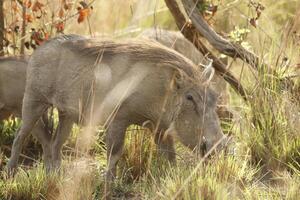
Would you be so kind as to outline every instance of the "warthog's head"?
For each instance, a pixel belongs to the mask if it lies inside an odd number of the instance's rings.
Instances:
[[[217,97],[215,93],[208,87],[202,84],[198,84],[197,81],[189,80],[183,80],[186,79],[182,77],[180,81],[177,76],[175,83],[175,95],[171,104],[175,108],[176,112],[175,116],[167,132],[170,132],[170,134],[175,133],[176,137],[186,146],[193,150],[202,154],[210,150],[216,143],[220,143],[220,145],[216,146],[219,149],[225,142],[223,133],[221,129],[219,119],[216,110]]]

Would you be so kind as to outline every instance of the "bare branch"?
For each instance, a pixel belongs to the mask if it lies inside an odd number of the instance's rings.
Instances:
[[[165,2],[167,6],[172,14],[179,29],[186,38],[191,41],[200,52],[204,55],[206,55],[213,60],[213,66],[220,75],[233,87],[238,94],[240,94],[246,101],[246,93],[240,82],[232,75],[230,71],[227,70],[225,64],[221,61],[212,53],[209,50],[199,39],[200,35],[197,29],[191,24],[187,24],[186,21],[185,17],[181,12],[176,0],[165,0]]]
[[[22,19],[23,17],[22,25],[21,40],[20,54],[23,55],[24,55],[25,51],[25,44],[26,28],[26,5],[23,5],[25,4],[21,1],[18,1],[22,8]]]
[[[192,0],[182,0],[183,6],[184,7],[187,14],[190,18],[192,22],[192,23],[200,34],[215,48],[222,53],[231,57],[236,58],[236,57],[240,58],[249,64],[255,69],[257,69],[258,68],[259,60],[257,56],[253,53],[244,48],[239,44],[230,42],[215,32],[209,25],[203,17],[200,12],[196,7],[196,3]]]
[[[190,18],[193,24],[202,36],[214,47],[219,51],[224,54],[233,58],[237,58],[236,57],[240,58],[245,61],[251,66],[255,69],[259,68],[258,67],[258,57],[253,53],[249,51],[243,47],[239,44],[233,43],[227,40],[214,31],[208,24],[200,12],[196,7],[195,2],[192,0],[182,0],[183,7]]]

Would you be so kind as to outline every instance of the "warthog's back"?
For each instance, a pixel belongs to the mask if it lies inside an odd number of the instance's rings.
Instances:
[[[0,119],[3,119],[7,117],[12,114],[20,117],[21,115],[22,100],[23,98],[25,88],[26,76],[27,60],[24,58],[7,57],[5,58],[0,58]]]
[[[163,86],[170,75],[163,72],[176,68],[189,76],[194,78],[198,77],[196,67],[187,59],[176,52],[157,43],[143,40],[135,40],[121,41],[88,39],[71,35],[73,36],[62,36],[51,40],[37,49],[31,57],[28,72],[28,79],[26,93],[32,93],[31,98],[44,99],[45,102],[53,104],[61,110],[65,110],[69,112],[74,112],[75,116],[81,113],[80,109],[94,101],[100,109],[104,101],[109,101],[110,105],[104,104],[112,110],[112,105],[116,105],[121,99],[126,97],[135,92],[144,93],[148,92],[152,95],[155,90],[160,91],[161,83]],[[142,80],[144,84],[137,84],[141,82]]]

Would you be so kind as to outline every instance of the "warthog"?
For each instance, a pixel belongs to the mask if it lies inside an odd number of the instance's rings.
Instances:
[[[138,37],[144,37],[155,40],[162,44],[175,50],[191,60],[197,65],[198,65],[200,69],[209,64],[210,61],[200,52],[195,47],[192,43],[188,40],[178,31],[173,31],[161,29],[147,29],[141,33]],[[217,112],[220,118],[226,119],[232,117],[232,114],[224,107],[228,102],[229,96],[227,90],[226,83],[223,78],[219,75],[215,73],[210,83],[213,90],[217,93],[218,97],[218,105]]]
[[[59,122],[56,134],[51,143],[52,168],[59,168],[61,161],[61,152],[62,146],[68,137],[73,123],[81,122],[89,127],[100,124],[106,128],[106,138],[108,165],[107,179],[111,180],[115,175],[117,161],[121,157],[126,128],[132,124],[141,125],[151,121],[154,125],[154,131],[159,132],[165,131],[167,136],[159,144],[164,149],[172,149],[171,153],[174,152],[172,136],[178,138],[183,144],[192,149],[199,149],[205,137],[207,150],[224,137],[220,126],[218,117],[215,111],[216,105],[216,96],[212,90],[201,83],[205,80],[200,79],[201,75],[194,64],[179,53],[156,42],[144,40],[131,40],[121,41],[88,39],[74,35],[63,35],[50,40],[38,48],[30,58],[27,74],[27,79],[23,105],[23,123],[14,141],[10,160],[8,165],[9,169],[16,168],[23,141],[48,107],[52,105],[57,108],[59,116]]]
[[[22,103],[24,93],[25,89],[26,74],[27,62],[28,62],[26,58],[16,57],[4,57],[0,59],[0,120],[8,119],[12,115],[17,117],[21,117]]]
[[[0,121],[7,119],[11,116],[15,116],[16,117],[21,118],[22,114],[22,103],[25,90],[26,75],[26,71],[28,62],[28,59],[24,57],[2,57],[0,60]],[[38,139],[43,144],[43,148],[46,154],[44,154],[45,164],[50,162],[49,154],[46,153],[50,151],[44,149],[51,148],[48,142],[52,136],[47,132],[47,126],[44,125],[45,117],[44,120],[39,120],[35,126],[32,131],[32,135]]]

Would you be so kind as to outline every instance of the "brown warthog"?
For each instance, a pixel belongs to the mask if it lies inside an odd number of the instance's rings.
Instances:
[[[89,127],[99,124],[107,128],[106,135],[108,166],[107,177],[110,181],[115,173],[116,165],[122,153],[126,127],[132,124],[143,125],[145,121],[154,123],[154,131],[166,131],[167,135],[174,135],[185,145],[192,149],[199,149],[205,137],[207,149],[224,137],[220,126],[218,117],[215,111],[216,103],[216,97],[213,91],[202,84],[201,75],[193,63],[175,51],[152,41],[142,40],[135,40],[119,41],[88,39],[73,35],[65,35],[50,40],[41,46],[33,54],[28,65],[26,88],[23,103],[23,123],[14,141],[12,152],[8,167],[11,169],[16,167],[23,141],[30,132],[38,120],[48,107],[52,105],[58,109],[59,121],[57,131],[51,145],[52,167],[56,168],[60,166],[61,160],[61,148],[68,137],[73,123],[80,120]],[[174,152],[172,140],[169,136],[166,141],[160,143]]]
[[[2,57],[0,60],[0,121],[7,119],[11,116],[13,116],[21,118],[22,112],[22,103],[25,90],[26,72],[28,61],[28,59],[24,57]],[[50,145],[48,142],[51,136],[47,131],[45,126],[42,120],[39,120],[37,124],[32,131],[32,135],[42,142],[45,153],[44,155],[45,163],[50,163],[50,155],[46,153],[50,151],[44,149],[50,149]]]
[[[204,66],[208,65],[210,62],[202,53],[198,51],[194,45],[188,40],[178,31],[173,31],[161,29],[147,29],[140,34],[139,37],[144,37],[155,40],[162,44],[175,50],[191,60],[197,65],[198,65],[200,69],[204,69]],[[232,114],[223,106],[227,105],[229,97],[227,90],[226,83],[224,79],[219,75],[215,73],[210,83],[213,90],[217,93],[218,97],[218,107],[217,112],[219,115],[219,117],[226,119],[232,117]]]

